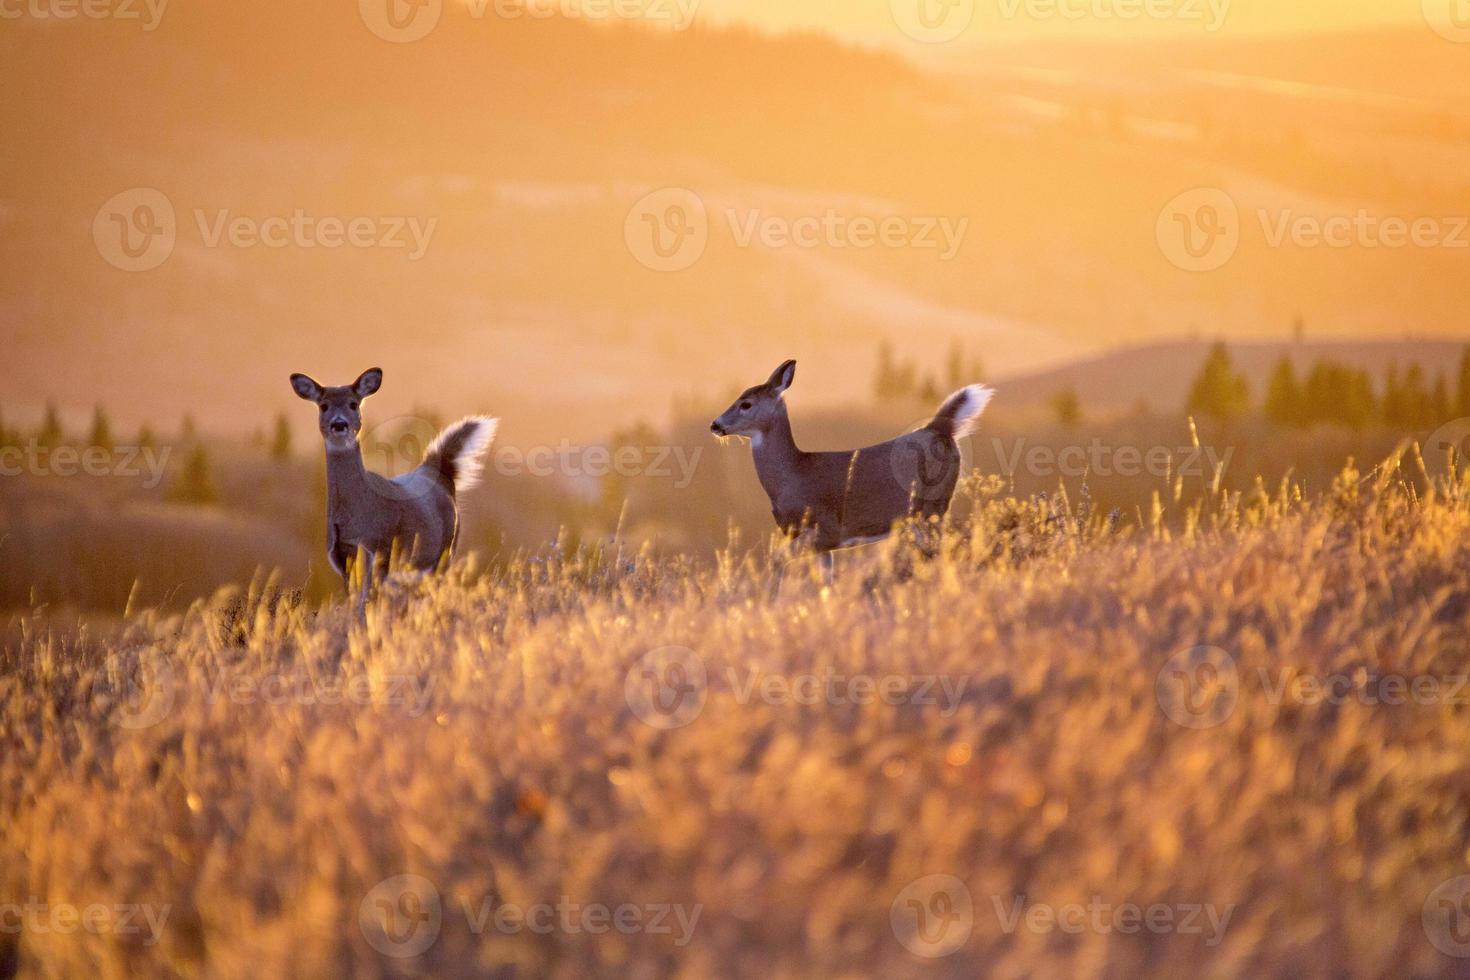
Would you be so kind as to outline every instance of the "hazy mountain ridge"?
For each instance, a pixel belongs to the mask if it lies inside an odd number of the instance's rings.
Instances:
[[[474,20],[452,8],[430,39],[394,46],[373,37],[350,6],[245,8],[213,3],[172,9],[153,35],[92,23],[0,34],[10,98],[0,109],[7,180],[0,194],[0,320],[11,352],[6,403],[33,412],[65,375],[82,411],[100,399],[128,418],[173,419],[185,404],[209,425],[253,427],[292,402],[280,379],[287,370],[356,373],[367,359],[390,369],[385,408],[404,412],[431,391],[439,404],[521,416],[537,435],[594,437],[613,423],[664,417],[675,394],[747,383],[787,355],[805,360],[804,381],[830,405],[863,396],[879,340],[931,364],[957,339],[1007,374],[1087,353],[1101,336],[1142,341],[1202,325],[1236,338],[1279,334],[1297,313],[1337,335],[1454,334],[1463,330],[1463,258],[1450,252],[1271,248],[1255,218],[1260,207],[1388,208],[1404,214],[1444,214],[1465,187],[1465,149],[1376,139],[1370,153],[1285,98],[1260,133],[1218,121],[1252,114],[1256,99],[1209,98],[1216,120],[1207,138],[1181,141],[1116,121],[1072,86],[1018,89],[1010,76],[956,82],[825,38],[697,28],[681,35],[562,22]],[[408,215],[436,222],[430,249],[418,262],[397,251],[210,247],[199,226],[224,216],[257,219],[300,210],[312,215]],[[819,217],[835,208],[846,218],[882,211],[965,223],[953,260],[919,248],[772,248],[736,240],[739,221]],[[1240,253],[1208,276],[1175,269],[1155,239],[1159,210],[1180,190],[1219,186],[1237,196],[1245,224]],[[126,274],[103,263],[90,237],[97,208],[119,189],[160,187],[179,213],[179,244],[163,267]],[[625,243],[625,218],[642,193],[665,185],[692,188],[708,205],[710,240],[702,260],[677,274],[643,268]],[[1133,112],[1193,119],[1201,100],[1160,91],[1144,99],[1131,79],[1170,77],[1192,46],[1141,45],[1101,63],[1086,45],[1045,55],[1060,66],[1119,73]],[[1223,41],[1201,68],[1269,66],[1311,42]],[[1056,119],[1016,107],[1016,96],[1060,106]],[[1360,84],[1355,66],[1338,56],[1341,84]],[[234,376],[226,387],[212,377],[225,364]]]
[[[1103,414],[1130,411],[1142,404],[1164,415],[1185,413],[1188,394],[1213,341],[1179,340],[1120,348],[1050,370],[997,379],[996,384],[1004,396],[997,402],[1010,411],[1041,408],[1058,390],[1074,389],[1085,411]],[[1270,373],[1283,356],[1288,356],[1301,376],[1320,360],[1368,370],[1377,386],[1381,386],[1383,374],[1392,363],[1403,369],[1418,363],[1431,383],[1441,372],[1453,386],[1470,331],[1464,341],[1398,340],[1372,341],[1337,339],[1290,341],[1233,340],[1227,344],[1233,367],[1249,381],[1252,403],[1259,409]]]

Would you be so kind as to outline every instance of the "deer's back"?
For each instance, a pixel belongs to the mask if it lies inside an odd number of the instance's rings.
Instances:
[[[836,546],[857,539],[885,536],[897,520],[913,515],[943,515],[947,510],[959,477],[960,453],[955,441],[928,430],[919,430],[890,441],[849,452],[805,453],[794,493],[775,501],[778,521],[791,530],[802,521],[803,511],[808,511],[823,546]]]
[[[396,545],[415,567],[429,567],[436,563],[453,542],[457,519],[455,501],[437,476],[421,468],[392,479],[377,474],[368,474],[371,497],[358,525],[361,544],[376,552],[386,554]]]

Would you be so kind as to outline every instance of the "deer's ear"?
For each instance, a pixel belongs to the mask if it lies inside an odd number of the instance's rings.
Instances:
[[[383,373],[380,368],[371,368],[363,373],[353,384],[353,390],[360,399],[365,398],[377,392],[382,385]]]
[[[306,375],[297,373],[291,375],[290,380],[294,391],[300,398],[314,402],[319,401],[324,391],[321,385]]]
[[[781,395],[793,383],[796,364],[796,360],[787,360],[781,366],[777,368],[768,381],[768,385],[772,388],[776,395]]]

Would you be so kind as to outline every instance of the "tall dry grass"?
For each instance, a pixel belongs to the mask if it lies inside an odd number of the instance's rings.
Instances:
[[[922,561],[903,540],[848,558],[834,586],[797,574],[771,599],[764,561],[732,548],[710,567],[607,549],[393,588],[357,621],[348,607],[294,605],[266,582],[223,593],[176,615],[136,609],[105,635],[16,621],[0,660],[0,904],[145,906],[165,919],[157,930],[55,929],[53,918],[0,932],[0,962],[27,976],[947,976],[1356,976],[1465,974],[1453,880],[1470,871],[1470,692],[1447,690],[1470,660],[1470,491],[1452,478],[1425,494],[1419,465],[1394,460],[1366,474],[1346,469],[1330,492],[1306,500],[1290,486],[1176,501],[1167,493],[1141,523],[1090,513],[1085,500],[1003,498],[997,485],[971,482],[969,517],[945,531],[939,558]],[[545,930],[493,912],[539,906],[636,910],[637,922],[558,918]],[[1371,704],[1386,676],[1445,681],[1436,700]],[[1152,925],[1112,914],[1046,927],[1070,905],[1164,910]],[[1332,698],[1272,693],[1288,676],[1346,680]],[[885,695],[864,700],[858,677]]]

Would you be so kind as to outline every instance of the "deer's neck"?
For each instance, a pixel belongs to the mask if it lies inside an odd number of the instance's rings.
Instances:
[[[367,492],[367,476],[360,447],[355,445],[350,451],[336,452],[328,450],[327,455],[327,482],[329,515],[341,516],[350,513]]]
[[[776,417],[770,428],[752,438],[754,460],[760,482],[774,504],[777,500],[782,488],[788,484],[803,454],[796,446],[785,407],[783,403],[778,406]]]

